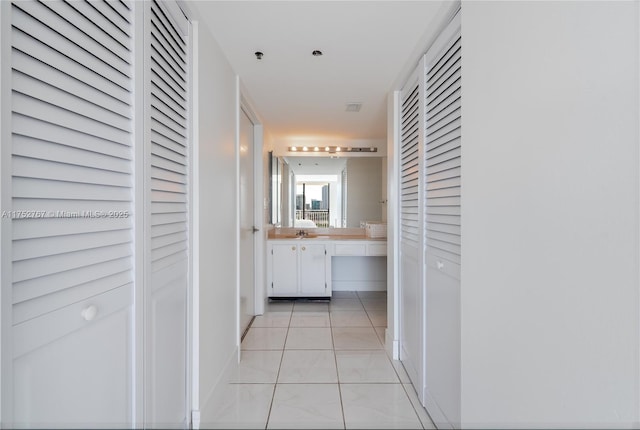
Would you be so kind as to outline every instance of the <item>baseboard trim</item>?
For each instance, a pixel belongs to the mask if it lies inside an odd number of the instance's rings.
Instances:
[[[193,430],[199,430],[200,428],[200,410],[192,410],[191,413],[191,427],[189,427]]]
[[[350,281],[332,280],[331,283],[332,291],[387,291],[387,281],[376,281],[372,280],[362,281]]]
[[[385,335],[386,347],[391,353],[393,360],[398,360],[400,359],[399,348],[399,344],[398,340],[394,340],[389,336],[388,329],[385,330]]]
[[[449,421],[446,416],[440,408],[437,403],[430,394],[428,389],[425,386],[423,391],[424,397],[425,408],[427,412],[431,418],[433,422],[438,429],[453,429],[454,427]]]

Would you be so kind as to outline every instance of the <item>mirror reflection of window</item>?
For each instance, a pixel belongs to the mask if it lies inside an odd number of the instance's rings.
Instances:
[[[386,221],[386,177],[383,172],[386,168],[385,157],[323,157],[279,156],[279,166],[273,170],[280,173],[272,176],[271,186],[278,189],[273,196],[273,203],[276,207],[272,209],[273,219],[279,219],[281,227],[310,228],[314,226],[321,228],[359,227],[363,221]]]
[[[307,224],[311,227],[312,223],[300,223],[299,220],[305,220],[312,221],[314,227],[326,228],[333,226],[330,219],[330,194],[331,183],[302,182],[298,181],[296,188],[296,212],[295,216],[296,224]]]

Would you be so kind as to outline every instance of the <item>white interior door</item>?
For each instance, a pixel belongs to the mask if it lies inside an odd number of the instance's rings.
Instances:
[[[244,333],[255,313],[255,229],[254,165],[254,126],[251,120],[245,112],[241,109],[240,120],[240,250],[240,334]]]
[[[3,182],[3,219],[2,316],[3,322],[2,427],[131,427],[133,423],[133,220],[133,110],[132,101],[133,79],[133,15],[127,4],[119,2],[2,2],[2,36],[3,78],[10,73],[10,93],[1,95],[10,99],[10,138],[2,138]]]
[[[189,246],[188,239],[188,137],[187,21],[175,2],[127,2],[110,0],[86,2],[2,2],[2,29],[3,57],[11,58],[1,72],[11,74],[11,97],[10,139],[2,139],[2,157],[11,168],[2,170],[2,184],[9,184],[9,199],[3,196],[3,210],[18,214],[14,219],[3,219],[3,251],[2,269],[3,363],[2,424],[31,427],[131,427],[137,424],[138,410],[144,410],[145,427],[187,427],[187,299]],[[143,285],[134,283],[138,273],[144,271],[144,301],[135,310],[144,309],[144,342],[140,338],[133,303]],[[141,341],[144,346],[144,387],[135,386],[137,366]],[[144,237],[144,264],[135,265],[134,253],[140,249],[134,238]],[[144,51],[144,74],[135,73],[135,65],[140,57]],[[144,151],[139,152],[135,133],[144,134]],[[136,117],[145,118],[142,133],[135,129]],[[133,25],[144,14],[145,32]],[[138,104],[136,94],[144,94],[144,103]],[[144,41],[144,49],[137,49],[136,40]],[[144,391],[144,405],[135,402]],[[145,91],[135,92],[143,79]]]
[[[460,214],[461,196],[461,54],[460,19],[458,15],[448,26],[426,55],[425,103],[426,107],[425,169],[424,182],[426,191],[424,208],[426,225],[425,273],[426,297],[426,383],[425,404],[438,428],[453,425],[458,428],[460,420],[460,306],[461,220]]]
[[[424,319],[423,256],[422,195],[423,191],[421,182],[423,141],[423,87],[420,83],[420,79],[423,75],[424,65],[422,61],[401,92],[401,109],[400,116],[401,126],[399,166],[400,178],[400,253],[399,261],[400,283],[400,358],[422,402],[423,399],[424,383]]]
[[[145,3],[145,26],[148,30],[146,42],[145,114],[147,127],[145,141],[145,267],[146,271],[145,290],[145,423],[147,427],[175,428],[188,426],[187,397],[187,323],[188,319],[187,306],[189,274],[189,210],[188,197],[189,179],[188,98],[188,23],[174,2],[153,2]]]

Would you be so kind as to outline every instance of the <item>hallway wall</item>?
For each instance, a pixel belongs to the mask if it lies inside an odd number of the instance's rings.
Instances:
[[[639,385],[639,173],[638,2],[488,2],[464,1],[462,6],[463,76],[463,117],[462,290],[462,424],[466,427],[619,427],[638,426]]]
[[[202,22],[198,27],[198,71],[199,76],[198,99],[198,117],[199,151],[196,157],[199,170],[199,258],[198,270],[199,282],[199,396],[202,419],[206,420],[209,407],[207,402],[227,365],[237,359],[238,334],[236,328],[238,323],[237,308],[237,218],[237,181],[236,142],[238,103],[238,89],[236,75],[216,42]]]

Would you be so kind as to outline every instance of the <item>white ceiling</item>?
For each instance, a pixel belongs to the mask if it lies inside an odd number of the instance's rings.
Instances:
[[[243,83],[268,134],[277,143],[294,144],[312,140],[319,142],[361,141],[386,140],[386,112],[388,92],[414,54],[416,48],[430,31],[429,26],[447,1],[195,1],[194,5],[201,21],[207,25]],[[359,113],[345,112],[346,103],[362,102],[362,109]],[[310,53],[317,49],[323,51],[323,56],[315,57]],[[254,51],[264,52],[262,60],[255,59]]]
[[[297,156],[289,157],[284,157],[293,172],[297,175],[340,175],[346,166],[346,159],[342,157],[295,157]]]

